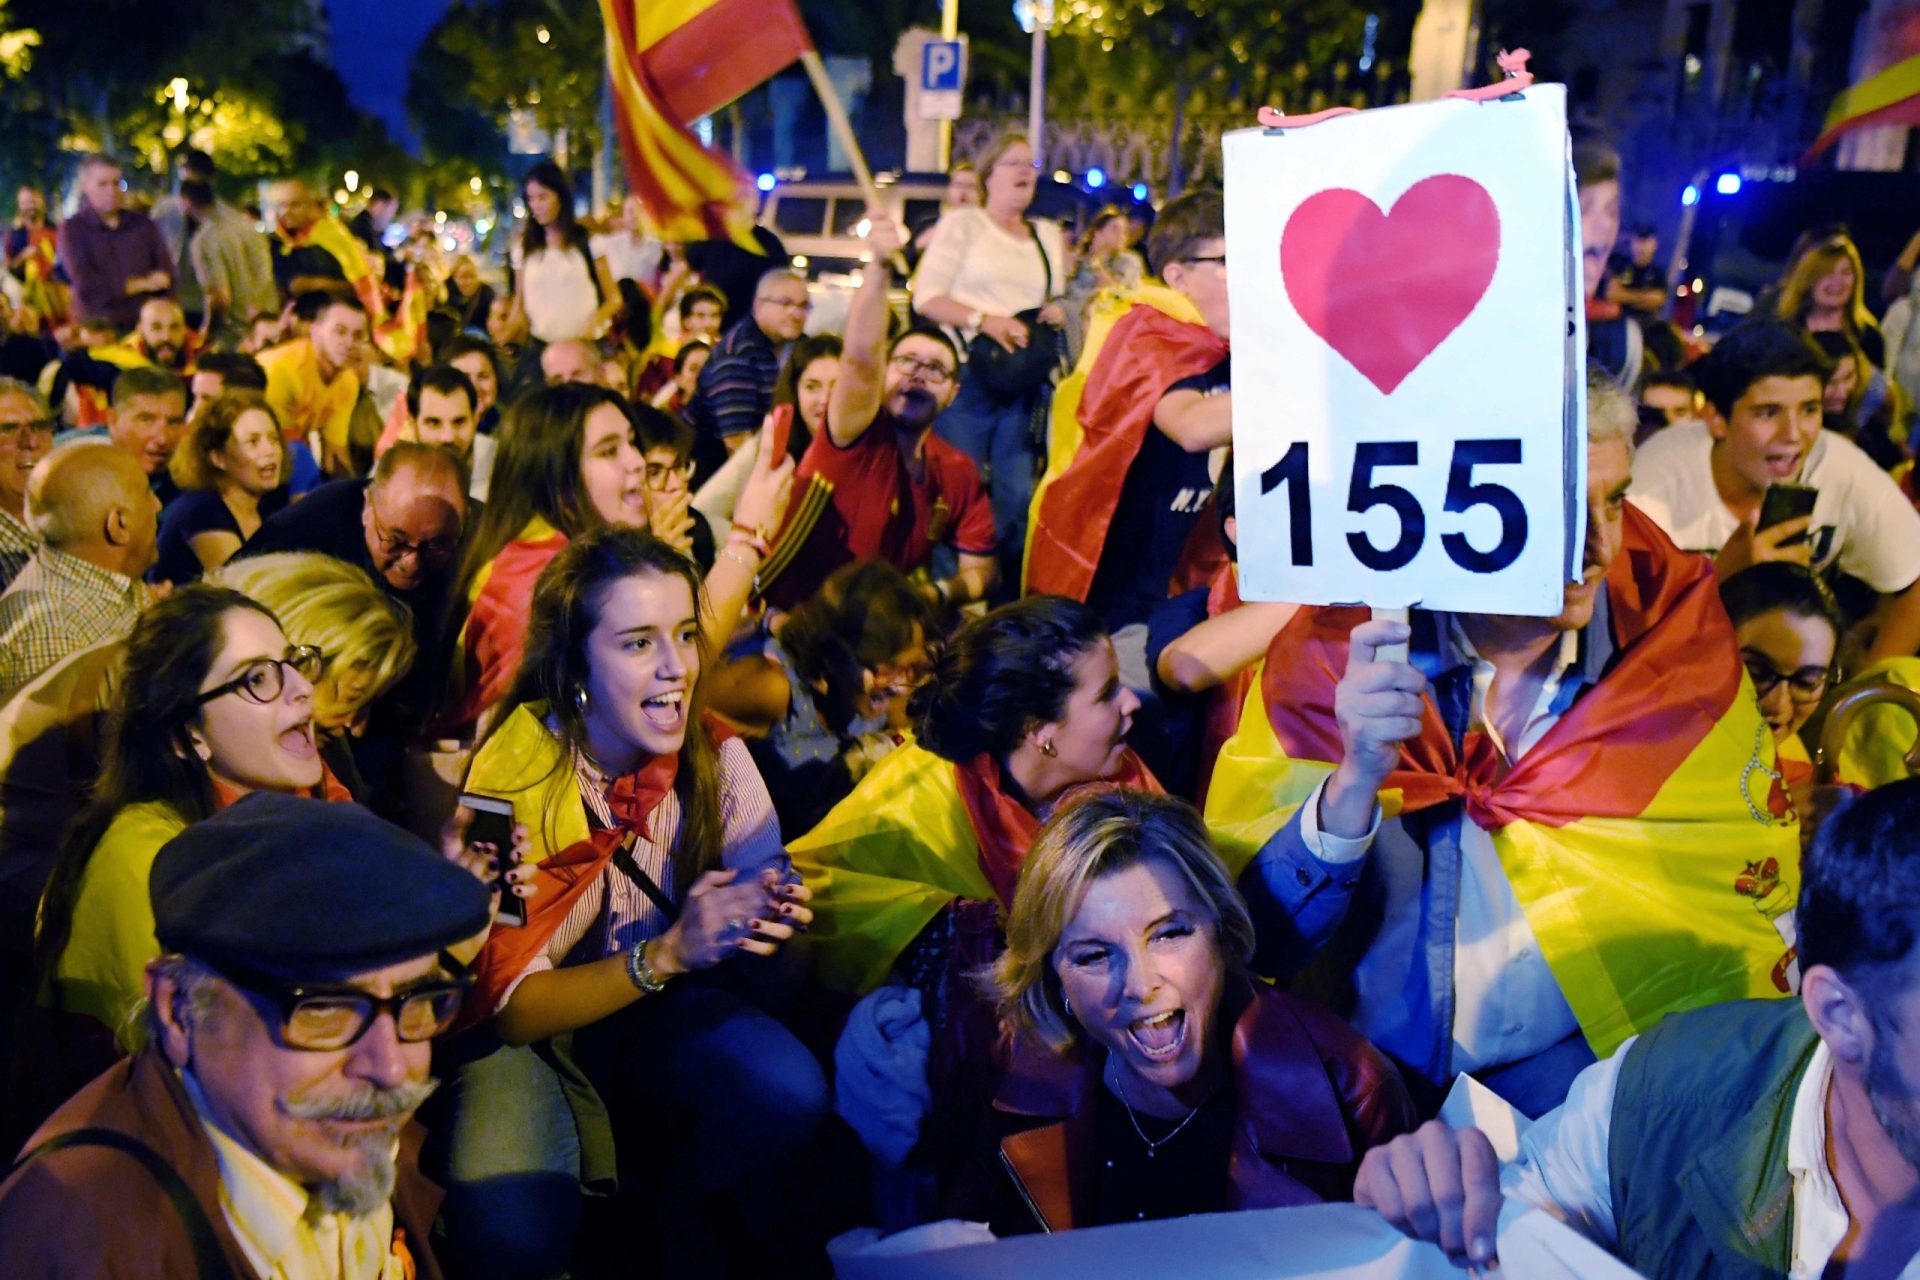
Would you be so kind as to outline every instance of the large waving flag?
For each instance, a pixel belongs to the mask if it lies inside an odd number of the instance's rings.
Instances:
[[[1816,158],[1846,134],[1862,128],[1877,126],[1920,126],[1920,54],[1895,63],[1850,86],[1837,95],[1829,110],[1822,132],[1806,152],[1803,162]]]
[[[600,0],[607,34],[609,70],[615,99],[615,122],[629,181],[666,241],[729,238],[758,252],[751,235],[752,211],[741,202],[744,176],[729,159],[701,145],[686,126],[771,78],[813,47],[792,0]]]
[[[1422,736],[1407,744],[1380,797],[1388,818],[1457,799],[1488,832],[1542,951],[1594,1052],[1601,1057],[1669,1012],[1740,998],[1782,996],[1789,988],[1791,919],[1799,882],[1798,827],[1773,813],[1774,752],[1705,559],[1681,554],[1648,519],[1628,507],[1625,547],[1606,579],[1618,657],[1602,681],[1578,700],[1533,749],[1510,767],[1481,732],[1471,732],[1458,750],[1429,702]],[[1346,661],[1348,631],[1367,616],[1363,609],[1302,609],[1274,642],[1236,733],[1219,755],[1206,805],[1208,826],[1225,861],[1237,872],[1288,819],[1342,756],[1332,694]]]

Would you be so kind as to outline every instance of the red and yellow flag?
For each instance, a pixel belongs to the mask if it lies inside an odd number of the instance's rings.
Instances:
[[[1430,701],[1421,736],[1406,745],[1380,796],[1388,818],[1454,799],[1489,834],[1539,945],[1595,1053],[1602,1056],[1673,1011],[1741,998],[1784,995],[1791,954],[1784,935],[1799,883],[1798,828],[1773,812],[1774,752],[1705,559],[1680,553],[1647,518],[1629,507],[1624,549],[1607,576],[1611,620],[1619,653],[1604,679],[1578,700],[1519,762],[1509,764],[1480,731],[1457,748]],[[1220,753],[1207,799],[1207,822],[1225,862],[1237,873],[1333,769],[1343,753],[1333,711],[1334,686],[1345,667],[1348,631],[1367,616],[1363,609],[1303,609],[1275,640],[1234,736]]]
[[[1830,107],[1822,132],[1805,153],[1802,163],[1811,162],[1846,134],[1862,128],[1887,125],[1908,126],[1920,125],[1920,53],[1894,63],[1843,90]]]
[[[685,241],[727,237],[757,252],[751,233],[753,214],[741,198],[746,179],[729,159],[701,145],[687,127],[784,69],[813,46],[792,0],[600,0],[607,35],[609,72],[615,98],[615,123],[629,180],[664,239]]]
[[[1207,371],[1226,356],[1227,346],[1205,326],[1190,300],[1163,285],[1152,284],[1096,300],[1080,361],[1054,392],[1048,465],[1031,504],[1023,579],[1025,592],[1061,594],[1083,601],[1090,590],[1128,471],[1150,431],[1154,406],[1175,382]]]

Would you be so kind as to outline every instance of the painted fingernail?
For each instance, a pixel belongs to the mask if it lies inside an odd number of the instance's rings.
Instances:
[[[748,922],[749,929],[758,930],[765,927],[765,921],[758,919],[753,919]]]

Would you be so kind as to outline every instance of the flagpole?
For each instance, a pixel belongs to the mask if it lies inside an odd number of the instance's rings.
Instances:
[[[801,60],[826,112],[830,127],[848,154],[855,177],[867,202],[876,213],[883,211],[885,207],[844,107],[818,53],[811,48],[800,53]],[[896,257],[896,264],[904,270],[904,262]],[[895,228],[903,233],[905,228]]]

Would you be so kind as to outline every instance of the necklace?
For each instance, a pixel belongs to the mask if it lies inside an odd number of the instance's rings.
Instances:
[[[1147,1158],[1153,1159],[1157,1149],[1171,1141],[1191,1122],[1201,1108],[1197,1105],[1169,1132],[1158,1141],[1149,1139],[1138,1122],[1135,1112],[1127,1098],[1116,1068],[1111,1074],[1115,1094],[1120,1100],[1137,1135],[1147,1148]]]

